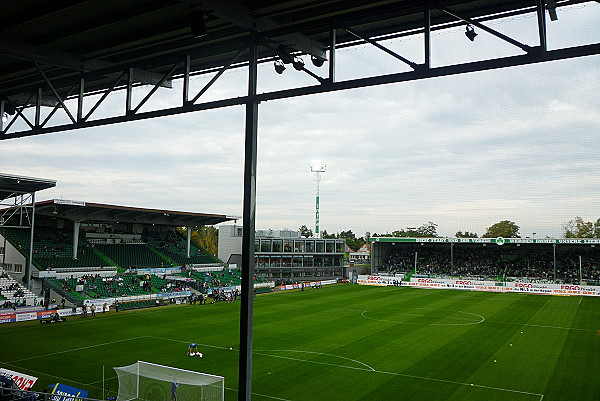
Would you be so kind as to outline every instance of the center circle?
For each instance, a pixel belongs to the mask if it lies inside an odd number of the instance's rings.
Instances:
[[[407,324],[427,326],[427,325],[438,326],[454,326],[479,324],[486,320],[483,316],[469,312],[430,308],[422,308],[413,308],[393,309],[387,308],[365,311],[361,312],[361,316],[370,320],[400,324]]]

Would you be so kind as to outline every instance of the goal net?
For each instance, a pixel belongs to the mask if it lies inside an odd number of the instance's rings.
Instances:
[[[146,362],[140,361],[128,366],[114,368],[117,374],[119,384],[117,401],[129,401],[133,400],[146,401],[224,401],[224,377],[175,368]]]

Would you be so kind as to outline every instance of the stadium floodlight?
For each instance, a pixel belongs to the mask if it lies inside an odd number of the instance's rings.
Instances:
[[[326,170],[326,163],[325,161],[313,160],[310,167],[312,172],[314,173],[319,172],[325,172]]]
[[[310,168],[313,173],[313,178],[316,183],[316,198],[315,229],[315,234],[316,238],[319,238],[319,221],[320,217],[319,204],[319,195],[320,185],[319,185],[321,178],[321,173],[324,173],[326,170],[326,161],[313,160],[311,164]]]

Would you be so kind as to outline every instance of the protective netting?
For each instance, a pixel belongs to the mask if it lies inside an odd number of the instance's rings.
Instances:
[[[132,400],[149,401],[224,401],[224,381],[223,377],[139,361],[134,364],[122,367],[115,367],[119,382],[117,401],[128,401]]]

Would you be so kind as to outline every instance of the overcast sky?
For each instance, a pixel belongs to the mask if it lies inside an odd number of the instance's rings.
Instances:
[[[590,57],[268,102],[259,105],[259,142],[256,228],[295,229],[304,224],[314,229],[315,183],[309,168],[312,159],[326,160],[328,167],[321,180],[321,230],[336,232],[350,229],[360,236],[367,231],[381,233],[436,222],[439,235],[452,236],[459,230],[484,234],[486,227],[502,220],[511,220],[521,227],[520,236],[562,236],[562,223],[579,216],[588,221],[600,219],[600,56]],[[56,188],[38,193],[38,200],[60,198],[112,204],[242,216],[244,107],[230,108],[75,131],[2,141],[0,172],[58,180]],[[519,49],[479,30],[474,43],[465,38],[463,27],[433,34],[432,43],[433,67],[522,53]],[[594,3],[558,10],[559,21],[548,23],[549,49],[600,42],[600,4]],[[367,45],[339,51],[337,80],[380,74],[409,70],[400,61]],[[259,92],[315,83],[314,79],[290,67],[278,76],[269,63],[259,66]],[[538,45],[535,15],[494,22],[491,27],[530,45]],[[246,71],[227,72],[207,94],[206,100],[242,95],[246,92]],[[402,38],[386,45],[415,62],[423,62],[421,38]],[[178,105],[180,91],[164,89],[144,110],[160,104]],[[99,113],[123,109],[123,95],[112,95]],[[210,77],[194,78],[193,87],[200,88]],[[321,70],[310,68],[325,76],[327,63]]]

